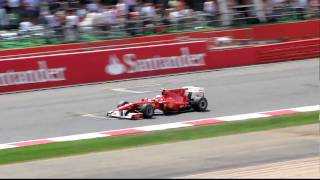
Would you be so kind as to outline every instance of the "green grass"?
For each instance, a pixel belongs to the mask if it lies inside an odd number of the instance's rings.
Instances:
[[[0,150],[0,164],[6,164],[41,159],[73,155],[93,152],[114,150],[119,149],[156,144],[166,143],[190,140],[235,134],[241,133],[245,133],[264,130],[309,124],[315,123],[319,122],[319,112],[309,112],[307,113],[275,117],[267,118],[262,118],[250,120],[234,122],[229,122],[217,125],[198,126],[168,130],[158,131],[132,135],[122,136],[118,136],[75,141],[55,143],[49,144]]]

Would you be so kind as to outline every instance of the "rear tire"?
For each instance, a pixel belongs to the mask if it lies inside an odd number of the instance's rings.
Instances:
[[[193,106],[196,111],[202,112],[206,111],[208,104],[208,102],[206,98],[205,97],[202,97],[194,99]]]
[[[142,105],[141,109],[141,113],[143,113],[144,117],[144,118],[148,119],[152,118],[152,117],[154,114],[154,107],[150,104],[145,104],[143,105]]]

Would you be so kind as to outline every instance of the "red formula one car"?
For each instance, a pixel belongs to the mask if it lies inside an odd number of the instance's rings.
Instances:
[[[180,112],[194,110],[202,112],[207,110],[208,102],[204,95],[204,88],[190,86],[186,86],[178,89],[172,89],[162,90],[161,95],[157,95],[156,97],[152,98],[145,98],[138,101],[133,102],[121,101],[118,105],[116,109],[107,113],[107,117],[112,117],[128,119],[141,119],[145,118],[148,119],[153,117],[155,110],[161,110],[165,115],[174,112]]]

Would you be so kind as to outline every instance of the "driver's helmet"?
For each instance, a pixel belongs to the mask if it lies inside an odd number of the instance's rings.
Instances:
[[[163,89],[161,93],[162,96],[165,96],[166,94],[166,89]]]
[[[163,96],[161,95],[155,95],[157,96],[154,98],[159,99]]]

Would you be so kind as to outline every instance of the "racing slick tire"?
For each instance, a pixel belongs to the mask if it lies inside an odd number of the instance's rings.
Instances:
[[[194,99],[193,106],[196,111],[198,111],[202,112],[206,111],[208,104],[208,102],[206,98],[205,97],[202,97]]]
[[[129,103],[128,101],[120,101],[117,106],[117,108]]]
[[[148,119],[152,118],[152,117],[154,114],[154,107],[150,104],[146,104],[142,105],[141,109],[141,113],[143,113],[144,118]]]

